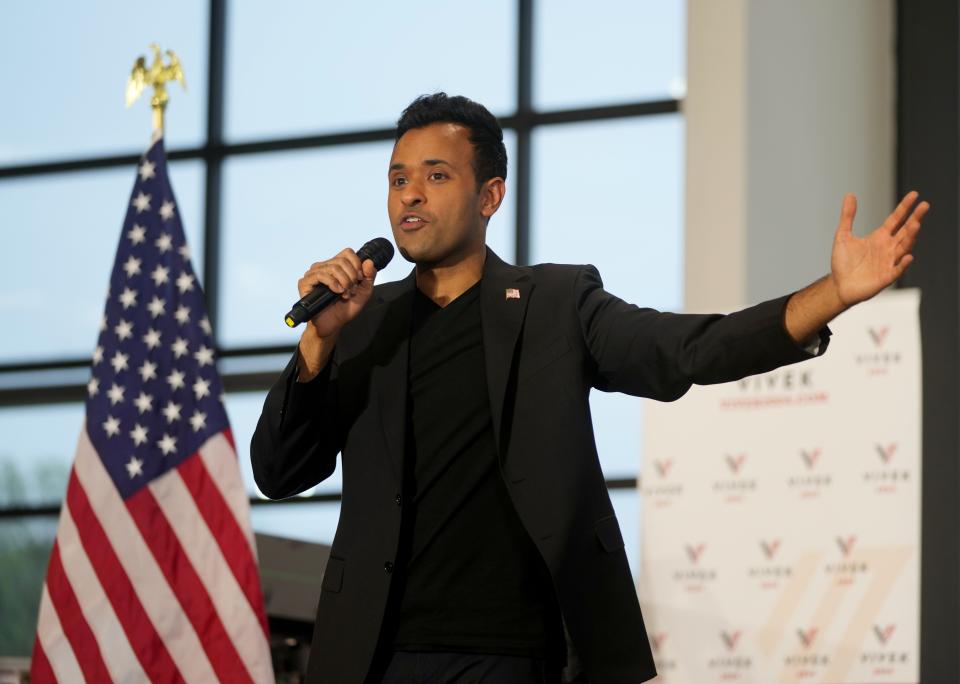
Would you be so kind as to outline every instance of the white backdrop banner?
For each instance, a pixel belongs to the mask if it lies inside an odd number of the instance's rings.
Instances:
[[[914,683],[919,681],[919,615],[921,408],[919,292],[899,289],[849,310],[830,325],[834,335],[825,356],[725,385],[694,388],[676,404],[646,402],[645,456],[641,482],[642,564],[638,589],[662,684],[732,682],[829,684]]]

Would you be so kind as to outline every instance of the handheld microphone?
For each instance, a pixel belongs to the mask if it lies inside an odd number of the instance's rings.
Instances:
[[[284,318],[286,324],[291,328],[314,317],[322,310],[340,298],[340,294],[332,292],[326,285],[320,284],[293,305],[291,309]],[[375,268],[380,271],[389,263],[394,254],[393,245],[386,239],[381,237],[370,240],[357,251],[357,255],[362,263],[368,259],[372,260]]]

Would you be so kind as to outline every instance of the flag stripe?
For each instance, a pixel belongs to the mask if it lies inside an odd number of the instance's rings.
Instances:
[[[199,451],[206,469],[247,540],[254,558],[256,560],[256,548],[249,516],[249,497],[241,476],[231,431],[227,429],[208,440]]]
[[[159,635],[183,679],[189,682],[214,682],[216,677],[196,632],[184,613],[177,597],[171,589],[108,474],[84,429],[77,452],[75,470],[82,489],[89,497],[91,517],[99,521],[109,545],[123,551],[115,556],[126,575],[147,616]],[[78,527],[83,531],[86,521],[72,508]],[[92,553],[88,553],[93,560],[97,557]]]
[[[236,682],[249,681],[250,677],[241,663],[239,653],[228,635],[196,570],[185,553],[149,485],[126,500],[126,506],[153,556],[155,562],[180,601],[183,612],[198,634],[204,634],[202,645],[214,670],[221,681]],[[159,479],[176,477],[176,470],[163,474]]]
[[[111,677],[101,656],[99,646],[81,610],[75,594],[66,577],[61,562],[58,543],[54,541],[48,568],[47,583],[50,599],[60,618],[62,628],[77,658],[78,663],[86,680],[94,682],[110,681]]]
[[[30,680],[32,684],[55,684],[56,680],[49,661],[38,638],[35,641],[31,663],[30,676]]]
[[[63,573],[72,588],[84,617],[89,625],[113,682],[131,679],[143,682],[147,677],[131,646],[130,642],[92,565],[82,544],[68,504],[62,508],[57,537],[57,542]],[[70,477],[70,487],[80,488],[75,478]],[[58,612],[63,613],[58,604]],[[54,570],[51,564],[50,574]]]
[[[61,682],[79,682],[84,681],[82,672],[70,644],[65,636],[57,614],[51,601],[47,586],[45,582],[42,592],[38,621],[38,639],[47,657],[52,670],[54,680]]]
[[[175,469],[154,480],[149,486],[159,507],[163,512],[182,549],[204,586],[218,615],[252,678],[258,681],[270,677],[270,671],[265,666],[269,659],[269,652],[262,623],[221,552],[217,541],[223,531],[217,530],[215,534],[203,522],[197,503],[183,478],[183,470],[187,463],[196,463],[195,472],[205,473],[198,454],[193,456]],[[241,539],[242,549],[247,544]]]
[[[183,681],[163,640],[157,632],[121,563],[93,510],[75,471],[72,475],[67,491],[67,505],[83,546],[101,585],[110,588],[109,598],[118,618],[144,669],[152,681]]]
[[[213,533],[212,541],[218,545],[225,560],[254,613],[259,619],[264,635],[269,636],[255,559],[244,532],[223,498],[201,457],[197,455],[181,464],[179,468],[183,481],[207,526]],[[234,463],[233,471],[238,470]]]

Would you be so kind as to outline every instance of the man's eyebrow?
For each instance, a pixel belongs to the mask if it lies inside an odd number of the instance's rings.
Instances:
[[[434,166],[443,164],[452,167],[451,163],[442,159],[427,159],[422,162],[422,166]],[[389,171],[397,171],[405,169],[406,165],[401,162],[397,162],[389,166]]]

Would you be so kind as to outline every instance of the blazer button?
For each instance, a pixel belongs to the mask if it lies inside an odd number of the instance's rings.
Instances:
[[[398,494],[400,493],[396,494],[395,499],[394,499],[397,506],[401,506],[402,502],[402,498],[400,494]]]
[[[394,566],[394,564],[390,561],[386,561],[384,564],[384,569],[386,574],[391,574],[393,570]]]

